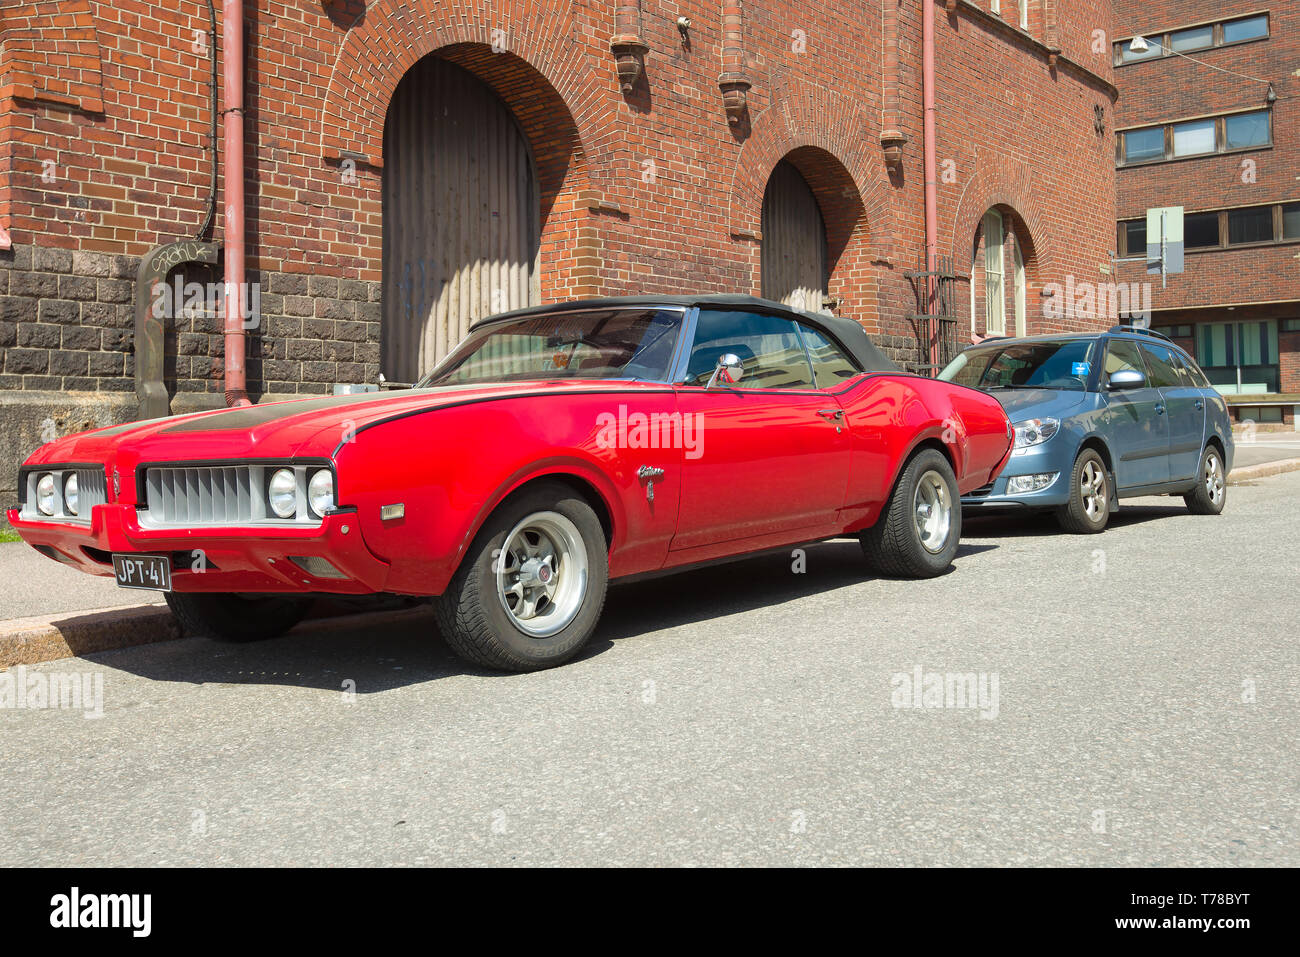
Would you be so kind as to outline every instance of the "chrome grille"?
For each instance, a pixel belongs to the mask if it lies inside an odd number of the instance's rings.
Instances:
[[[178,525],[218,525],[247,524],[266,515],[254,515],[254,479],[252,466],[229,466],[225,467],[177,467],[149,468],[146,473],[146,518],[155,524]],[[260,468],[258,468],[259,491],[257,497],[260,501]]]
[[[92,506],[107,503],[107,488],[106,473],[103,468],[72,468],[66,467],[37,468],[26,473],[25,489],[26,495],[20,517],[26,520],[60,521],[90,524]],[[41,513],[37,507],[37,486],[41,477],[51,473],[55,480],[55,510],[53,515],[47,516]],[[70,513],[63,499],[65,484],[69,475],[75,473],[77,480],[77,493],[78,505],[77,514]]]
[[[147,527],[236,526],[251,525],[318,525],[321,521],[306,507],[306,486],[309,469],[305,466],[251,464],[222,466],[150,466],[145,471],[143,508],[139,512],[141,524]],[[295,517],[280,518],[269,510],[266,500],[266,484],[274,470],[282,467],[292,468],[297,480],[299,507]]]

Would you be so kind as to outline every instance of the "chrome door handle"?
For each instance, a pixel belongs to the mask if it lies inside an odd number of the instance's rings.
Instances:
[[[820,416],[829,420],[843,420],[844,416],[844,411],[841,409],[820,409],[817,414]]]
[[[1165,406],[1162,404],[1157,404],[1155,407],[1155,411],[1157,415],[1165,414]]]
[[[1197,400],[1195,403],[1195,410],[1200,411],[1204,409],[1204,402],[1201,400]]]

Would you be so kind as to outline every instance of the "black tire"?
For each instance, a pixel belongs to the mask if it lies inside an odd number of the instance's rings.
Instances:
[[[504,501],[481,528],[444,594],[433,602],[443,638],[457,655],[476,665],[504,671],[527,672],[558,666],[574,657],[592,636],[603,608],[608,580],[608,548],[602,525],[590,505],[565,483],[544,481]],[[505,552],[510,534],[525,521],[551,513],[564,517],[581,540],[568,545],[576,560],[580,550],[585,556],[585,575],[565,581],[564,573],[572,574],[572,564],[553,572],[556,589],[576,588],[576,613],[556,632],[537,636],[528,634],[508,606],[510,599],[498,590],[496,562],[515,564],[514,552]],[[548,607],[564,622],[563,605],[554,602]],[[538,617],[528,620],[541,630],[550,627]],[[537,601],[538,610],[545,607],[545,600]],[[577,583],[580,577],[586,584],[579,589]]]
[[[908,461],[875,525],[860,532],[859,538],[864,555],[871,566],[884,574],[897,577],[931,578],[941,574],[950,567],[960,543],[961,527],[961,505],[955,475],[946,457],[936,449],[927,448],[921,450]],[[918,506],[927,504],[924,485],[932,492],[938,491],[935,481],[941,483],[945,492],[948,517],[946,528],[928,545],[918,524]]]
[[[1087,448],[1082,450],[1076,458],[1070,473],[1070,498],[1067,504],[1056,509],[1057,521],[1065,531],[1077,534],[1094,534],[1103,531],[1107,526],[1112,509],[1112,488],[1102,457],[1093,449]]]
[[[1203,452],[1197,473],[1196,482],[1191,491],[1184,495],[1185,504],[1191,513],[1203,515],[1216,515],[1221,513],[1226,503],[1226,477],[1222,455],[1214,445],[1208,445]]]
[[[187,633],[227,643],[243,643],[263,640],[279,636],[301,621],[313,599],[290,596],[249,596],[221,593],[167,593],[166,602]]]

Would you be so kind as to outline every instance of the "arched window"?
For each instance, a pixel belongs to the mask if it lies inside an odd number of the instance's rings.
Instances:
[[[1005,264],[1003,252],[1004,235],[1002,214],[996,210],[988,210],[983,219],[984,264],[985,318],[986,335],[1005,335]]]

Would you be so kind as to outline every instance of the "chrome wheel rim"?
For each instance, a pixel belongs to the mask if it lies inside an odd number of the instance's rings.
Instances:
[[[1080,478],[1079,491],[1083,508],[1090,521],[1098,522],[1104,514],[1107,504],[1106,480],[1103,469],[1094,461],[1085,462]]]
[[[952,523],[952,501],[946,481],[937,471],[929,470],[922,475],[915,490],[913,503],[916,534],[922,546],[931,554],[941,552],[947,543]]]
[[[589,576],[587,553],[581,534],[572,521],[557,512],[545,511],[528,515],[511,530],[494,562],[499,599],[513,625],[532,638],[545,638],[555,635],[571,623],[583,605]]]
[[[1217,506],[1222,502],[1225,492],[1225,482],[1221,462],[1216,452],[1209,452],[1206,457],[1205,464],[1204,479],[1206,492],[1212,503]]]

